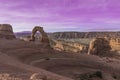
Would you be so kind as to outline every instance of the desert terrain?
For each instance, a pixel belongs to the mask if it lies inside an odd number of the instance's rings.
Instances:
[[[47,36],[43,29],[39,29],[35,30],[36,28],[32,29],[36,32],[32,31],[32,40],[28,39],[24,40],[20,38],[15,38],[18,36],[15,36],[13,31],[10,29],[10,25],[1,25],[0,28],[0,33],[2,36],[0,39],[0,76],[1,80],[120,80],[120,56],[119,49],[120,51],[119,44],[119,40],[120,39],[116,38],[117,40],[110,39],[110,44],[112,48],[112,54],[113,56],[109,56],[105,55],[106,56],[100,56],[96,54],[95,55],[91,54],[88,55],[88,51],[89,45],[91,41],[91,38],[86,40],[87,41],[83,40],[80,44],[80,40],[78,39],[80,45],[76,45],[79,44],[75,42],[77,42],[75,38],[73,42],[69,40],[64,41],[60,39],[58,40],[53,38],[54,37],[49,38],[49,42]],[[42,38],[39,42],[39,40],[35,40],[34,41],[35,37],[33,33],[36,33],[37,31],[41,31]],[[54,47],[53,43],[57,44],[57,40],[61,42],[58,43],[59,50],[55,48]],[[11,33],[10,35],[6,33],[4,29],[6,29],[6,31]],[[3,28],[3,26],[7,26],[7,28]],[[53,39],[56,41],[56,43],[52,40]],[[99,50],[97,50],[97,53],[99,53]],[[117,55],[114,56],[114,52]],[[107,54],[105,53],[107,52],[103,53],[101,54]],[[63,46],[62,44],[67,45]],[[114,45],[118,45],[117,47]],[[67,49],[63,49],[66,48],[67,47]],[[87,43],[85,44],[82,43]]]

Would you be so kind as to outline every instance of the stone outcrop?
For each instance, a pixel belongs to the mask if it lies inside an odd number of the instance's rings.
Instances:
[[[33,28],[31,37],[31,41],[35,41],[35,35],[37,31],[39,31],[41,35],[41,42],[44,43],[49,43],[47,44],[51,43],[49,41],[49,37],[48,39],[47,33],[44,32],[43,27],[37,26]]]
[[[88,49],[88,54],[96,55],[101,56],[105,56],[110,52],[111,48],[110,43],[109,45],[109,40],[108,40],[104,38],[97,38],[93,39],[90,43],[89,50]]]
[[[60,40],[54,40],[52,46],[55,50],[63,51],[68,52],[72,52],[83,53],[87,53],[88,49],[88,46],[77,42],[72,42]]]
[[[49,80],[46,78],[48,77],[44,75],[39,73],[34,73],[30,78],[30,80]]]
[[[12,26],[9,24],[0,24],[0,38],[12,39],[16,38],[13,32]]]
[[[113,51],[120,51],[120,38],[111,38],[110,41],[110,45]]]

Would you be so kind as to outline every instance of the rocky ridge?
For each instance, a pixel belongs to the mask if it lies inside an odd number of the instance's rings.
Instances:
[[[107,37],[116,38],[120,38],[120,32],[57,32],[49,34],[49,36],[55,39],[72,39],[85,38],[90,38],[103,37]]]

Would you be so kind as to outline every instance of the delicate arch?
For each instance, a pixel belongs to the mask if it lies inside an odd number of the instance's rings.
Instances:
[[[49,40],[47,34],[44,32],[43,27],[37,26],[33,28],[31,36],[31,41],[35,41],[35,35],[38,30],[41,34],[41,42],[45,43],[49,43]]]

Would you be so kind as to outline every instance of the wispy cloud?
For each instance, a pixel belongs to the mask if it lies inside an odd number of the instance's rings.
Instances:
[[[120,0],[79,0],[38,0],[0,0],[0,23],[9,23],[13,25],[14,31],[31,30],[35,25],[39,25],[44,27],[46,31],[66,31],[70,30],[79,31],[106,30],[120,30],[119,26],[120,24]]]

